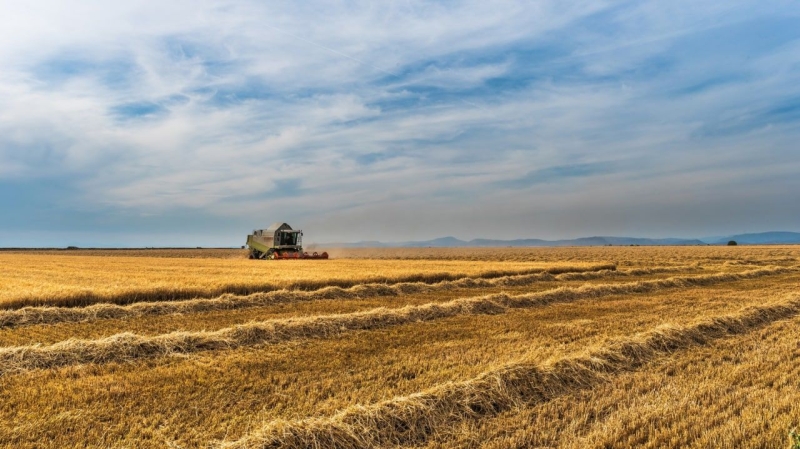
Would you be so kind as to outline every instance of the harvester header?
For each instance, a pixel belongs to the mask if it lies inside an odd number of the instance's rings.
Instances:
[[[314,252],[310,254],[303,251],[302,244],[302,238],[303,232],[300,230],[293,230],[287,223],[277,222],[272,224],[269,228],[260,230],[255,230],[247,238],[247,245],[250,251],[249,256],[250,259],[266,259],[275,260],[298,259],[328,259],[328,253],[324,252],[320,254]]]

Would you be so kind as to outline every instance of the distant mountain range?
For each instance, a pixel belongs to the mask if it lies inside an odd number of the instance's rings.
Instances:
[[[391,242],[369,241],[350,243],[329,243],[312,245],[318,247],[358,248],[363,247],[552,247],[575,246],[628,246],[632,245],[651,246],[663,246],[672,245],[685,246],[689,245],[726,244],[733,239],[739,244],[800,244],[800,233],[792,232],[767,232],[758,233],[711,237],[700,239],[689,239],[671,238],[657,239],[626,237],[616,237],[600,236],[558,240],[526,239],[503,240],[493,239],[475,239],[467,241],[458,239],[454,237],[445,237],[422,241]]]
[[[800,243],[800,233],[792,232],[766,232],[762,233],[755,233],[734,235],[732,236],[714,238],[703,239],[706,243],[719,244],[733,240],[740,244],[795,244]]]

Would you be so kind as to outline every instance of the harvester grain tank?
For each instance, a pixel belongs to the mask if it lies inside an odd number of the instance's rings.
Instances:
[[[303,232],[300,230],[294,230],[286,223],[277,222],[272,224],[269,228],[260,230],[255,230],[247,238],[247,245],[250,251],[249,256],[252,259],[265,259],[276,260],[299,259],[328,259],[328,253],[324,252],[320,254],[314,252],[310,254],[303,251],[302,244],[302,238]]]

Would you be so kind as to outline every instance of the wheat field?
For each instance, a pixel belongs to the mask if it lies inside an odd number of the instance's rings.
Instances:
[[[0,258],[0,447],[19,448],[299,448],[424,447],[428,448],[591,447],[790,447],[789,431],[800,424],[800,246],[654,247],[419,249],[353,249],[332,251],[330,261],[252,261],[240,250],[133,250],[3,251]]]
[[[330,286],[352,286],[364,283],[417,281],[430,282],[473,276],[480,277],[496,277],[511,274],[538,273],[547,268],[558,269],[557,265],[533,261],[497,261],[489,265],[454,259],[448,260],[425,259],[399,264],[392,260],[351,259],[347,260],[329,260],[323,268],[315,261],[299,260],[289,264],[254,264],[238,251],[239,257],[232,257],[232,251],[207,250],[208,257],[184,257],[177,250],[150,255],[146,250],[138,258],[127,251],[124,256],[111,251],[106,256],[92,250],[78,256],[71,252],[55,252],[28,253],[0,252],[0,266],[4,267],[0,275],[0,308],[16,308],[32,305],[78,306],[104,302],[121,304],[145,301],[211,297],[227,293],[239,295],[285,289],[309,290]],[[593,263],[571,262],[563,265],[569,268],[580,266],[592,267]]]

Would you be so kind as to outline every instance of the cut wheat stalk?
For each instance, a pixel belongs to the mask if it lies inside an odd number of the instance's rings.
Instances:
[[[220,449],[293,448],[324,447],[341,449],[382,447],[421,444],[440,429],[462,421],[483,419],[522,406],[544,402],[579,389],[589,388],[619,373],[636,369],[658,357],[679,350],[706,344],[716,339],[745,333],[800,314],[800,299],[794,297],[773,304],[747,308],[736,314],[719,316],[702,320],[687,326],[662,325],[650,331],[589,350],[582,354],[542,364],[523,362],[511,364],[462,382],[442,384],[422,392],[366,406],[352,406],[331,417],[313,418],[294,421],[279,420],[267,423],[263,428],[235,441],[217,443]]]
[[[127,332],[96,340],[71,339],[47,346],[36,345],[0,348],[0,375],[34,369],[46,369],[88,363],[124,362],[176,354],[188,354],[202,351],[281,343],[298,339],[325,338],[356,330],[372,330],[416,322],[431,321],[455,316],[504,313],[511,308],[527,308],[546,305],[557,302],[567,302],[613,295],[642,293],[674,288],[682,288],[749,279],[797,271],[793,268],[778,267],[737,273],[723,273],[616,284],[587,285],[580,287],[564,287],[547,291],[512,296],[503,293],[481,297],[463,298],[446,302],[404,307],[395,309],[379,308],[367,311],[344,314],[315,316],[254,322],[209,332],[175,332],[153,336],[143,336]]]
[[[594,267],[597,271],[571,271],[553,275],[549,272],[515,275],[487,279],[470,277],[430,284],[419,282],[411,282],[391,284],[379,283],[360,284],[347,288],[333,286],[311,291],[284,290],[240,296],[228,294],[213,298],[201,298],[177,301],[140,302],[128,305],[103,303],[80,307],[29,307],[13,310],[0,310],[0,328],[72,322],[86,322],[104,319],[125,319],[147,316],[198,313],[225,310],[238,310],[300,301],[345,299],[361,299],[369,297],[398,297],[406,295],[461,289],[524,286],[540,282],[590,280],[617,277],[629,277],[697,270],[697,266],[640,268],[628,270],[615,270],[613,266],[601,265]]]

